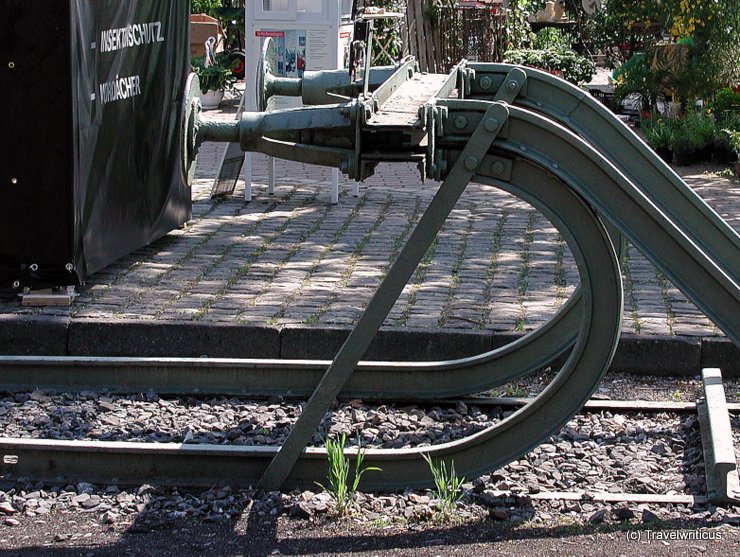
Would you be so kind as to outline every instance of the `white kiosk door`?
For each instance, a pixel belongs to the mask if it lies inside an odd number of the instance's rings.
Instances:
[[[352,28],[349,19],[352,0],[251,0],[245,3],[245,48],[246,52],[245,97],[245,108],[249,111],[257,111],[256,90],[256,73],[263,42],[268,36],[276,42],[278,74],[284,77],[302,77],[304,71],[336,69],[344,67],[345,53],[349,46]],[[244,166],[245,188],[245,200],[251,201],[252,169],[251,154],[246,153]],[[301,107],[300,97],[277,97],[274,104],[275,108]],[[338,203],[338,169],[332,169],[331,203]],[[274,159],[270,156],[268,164],[268,194],[274,193]],[[343,16],[346,24],[342,26]]]

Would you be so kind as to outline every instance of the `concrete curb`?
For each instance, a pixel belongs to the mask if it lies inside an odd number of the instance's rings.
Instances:
[[[331,359],[351,332],[349,328],[321,328],[296,325],[280,327],[202,322],[169,322],[145,320],[76,319],[48,316],[26,316],[0,315],[0,353],[6,355],[70,355],[93,356],[277,358],[290,359]],[[740,349],[729,340],[719,337],[685,337],[646,335],[622,335],[612,365],[612,371],[652,375],[697,376],[703,367],[720,367],[725,377],[740,377]],[[383,329],[372,343],[365,359],[391,361],[426,361],[455,359],[475,355],[506,344],[522,335],[515,333],[501,333],[486,331]]]

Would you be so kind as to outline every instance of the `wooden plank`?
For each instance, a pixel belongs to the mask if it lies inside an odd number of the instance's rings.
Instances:
[[[20,294],[22,306],[37,307],[49,306],[66,307],[70,306],[77,296],[73,290],[71,293],[65,290],[58,290],[47,289]]]
[[[413,78],[403,83],[382,106],[368,123],[371,127],[402,127],[415,126],[420,123],[418,113],[420,107],[434,97],[447,80],[448,76],[443,74],[430,74],[416,73]]]

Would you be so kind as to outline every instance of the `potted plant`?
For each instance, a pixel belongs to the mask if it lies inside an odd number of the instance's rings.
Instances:
[[[644,121],[641,124],[646,141],[665,162],[671,162],[673,157],[673,152],[672,147],[675,140],[675,126],[674,121],[664,118],[659,115],[654,115],[650,120]]]
[[[206,66],[204,57],[199,57],[194,59],[191,64],[193,70],[199,78],[202,95],[201,102],[203,108],[216,108],[223,98],[225,90],[231,88],[236,80],[228,59],[228,55],[220,53],[215,56],[214,62]]]

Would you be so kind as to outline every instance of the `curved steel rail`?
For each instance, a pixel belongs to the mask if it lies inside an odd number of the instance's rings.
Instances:
[[[601,153],[635,185],[645,197],[657,206],[729,276],[736,284],[740,284],[740,235],[725,221],[697,194],[635,133],[602,104],[585,91],[544,71],[505,64],[470,63],[466,66],[476,72],[476,77],[472,84],[470,97],[484,99],[491,96],[490,89],[496,90],[498,98],[553,119],[585,139]],[[518,86],[510,88],[517,93],[507,94],[507,86],[512,79]],[[480,86],[489,82],[493,84],[486,88]]]
[[[365,454],[366,464],[382,466],[383,473],[365,475],[364,489],[391,489],[428,485],[427,468],[421,454],[429,454],[435,459],[454,459],[458,473],[472,477],[499,467],[529,451],[563,425],[586,401],[597,385],[615,350],[620,328],[622,301],[621,280],[615,251],[602,222],[580,196],[551,174],[522,158],[514,160],[511,182],[499,182],[483,171],[475,179],[503,188],[526,200],[542,211],[563,235],[572,252],[580,274],[583,294],[582,312],[576,343],[566,363],[550,385],[535,399],[504,420],[472,436],[438,446],[398,450],[368,449]],[[154,447],[131,443],[54,442],[54,454],[40,450],[38,441],[33,446],[26,440],[0,440],[0,446],[5,454],[21,454],[17,471],[41,478],[53,477],[71,463],[80,474],[98,481],[114,477],[123,483],[146,477],[153,481],[171,477],[184,467],[206,466],[205,475],[222,473],[225,468],[239,474],[240,484],[254,484],[260,479],[278,450],[274,447],[218,447],[219,463],[207,457],[217,451],[206,446],[183,445]],[[308,448],[303,452],[285,484],[307,486],[326,477],[326,450],[319,448]],[[131,465],[130,459],[120,459],[120,466],[106,459],[108,469],[102,470],[95,464],[97,453],[130,453],[143,449],[157,456],[147,459],[146,469]]]

